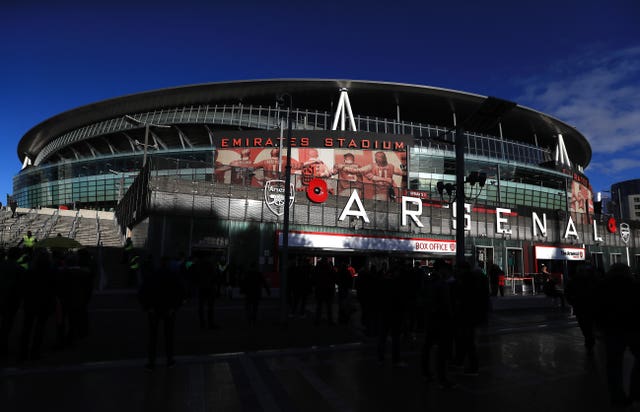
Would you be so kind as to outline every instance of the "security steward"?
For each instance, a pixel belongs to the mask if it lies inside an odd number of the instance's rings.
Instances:
[[[22,243],[24,247],[29,249],[32,250],[35,245],[37,241],[37,239],[33,236],[31,231],[28,231],[26,235],[24,235],[21,243]]]
[[[140,258],[138,254],[133,250],[128,263],[128,286],[132,287],[137,285],[138,283],[139,276],[138,276],[140,268]]]

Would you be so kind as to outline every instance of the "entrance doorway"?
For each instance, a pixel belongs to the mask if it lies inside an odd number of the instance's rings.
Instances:
[[[481,269],[483,273],[487,274],[488,266],[490,262],[493,262],[494,258],[494,251],[492,246],[476,246],[475,259]]]
[[[604,262],[603,253],[599,252],[595,252],[591,254],[592,262],[592,266],[593,264],[594,268],[600,271],[604,272]]]
[[[507,263],[506,274],[511,277],[520,276],[524,275],[523,271],[522,256],[523,258],[522,249],[516,248],[507,248]]]

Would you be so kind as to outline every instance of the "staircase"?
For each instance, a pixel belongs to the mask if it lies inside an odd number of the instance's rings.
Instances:
[[[93,210],[68,211],[45,208],[39,209],[17,209],[18,216],[11,219],[11,210],[0,209],[0,247],[12,247],[17,245],[25,234],[30,231],[39,239],[60,235],[66,237],[72,237],[84,246],[91,247],[98,246],[98,239],[104,247],[120,248],[124,244],[116,224],[114,214],[110,212],[97,212]],[[73,224],[75,220],[76,224],[75,231]]]
[[[49,236],[57,236],[59,233],[61,236],[68,237],[73,223],[74,218],[66,216],[60,216],[58,220],[50,232]]]
[[[95,218],[89,218],[83,217],[78,219],[76,228],[75,239],[77,241],[84,245],[90,246],[97,246],[97,227]]]
[[[123,242],[119,227],[117,225],[115,220],[100,220],[100,241],[103,247],[115,247],[119,248],[123,246]]]

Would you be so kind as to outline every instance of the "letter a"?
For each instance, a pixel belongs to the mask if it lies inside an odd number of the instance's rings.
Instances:
[[[370,223],[369,219],[357,192],[358,191],[354,189],[350,197],[339,218],[340,221],[343,221],[347,216],[362,217],[365,223]],[[354,202],[357,204],[358,210],[350,210]]]

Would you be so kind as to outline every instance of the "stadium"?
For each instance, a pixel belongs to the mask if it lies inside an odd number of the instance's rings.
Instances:
[[[93,103],[51,117],[26,132],[17,149],[23,168],[13,181],[13,198],[24,210],[92,210],[114,214],[121,237],[128,236],[155,256],[171,254],[224,256],[235,271],[257,266],[277,283],[279,256],[283,243],[284,209],[289,209],[287,246],[291,260],[323,256],[350,260],[355,267],[388,262],[392,256],[422,262],[455,256],[455,226],[456,176],[464,176],[464,208],[465,258],[484,267],[492,261],[503,267],[514,291],[536,290],[524,286],[544,261],[555,272],[568,275],[587,259],[603,271],[616,262],[625,262],[638,269],[638,231],[600,212],[584,170],[592,159],[589,141],[574,127],[547,114],[500,99],[428,86],[368,81],[309,79],[277,79],[202,84],[144,92]],[[456,133],[461,133],[464,151],[464,171],[456,166]],[[290,206],[284,204],[288,170],[292,186]]]

